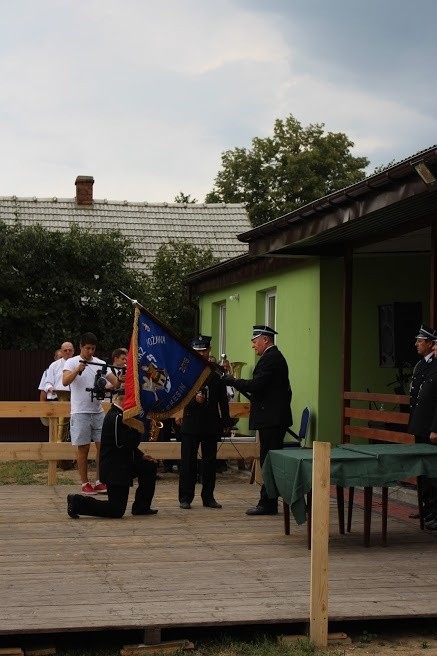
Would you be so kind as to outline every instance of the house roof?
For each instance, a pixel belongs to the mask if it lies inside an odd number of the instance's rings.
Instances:
[[[90,206],[78,205],[75,198],[64,199],[52,198],[21,198],[13,197],[0,197],[0,220],[11,226],[18,219],[24,226],[38,223],[47,229],[65,231],[74,223],[82,227],[92,228],[98,231],[119,229],[123,235],[131,239],[141,255],[140,267],[146,271],[154,261],[156,252],[160,245],[171,240],[188,242],[199,247],[210,247],[214,255],[222,261],[248,252],[248,246],[237,240],[237,234],[250,229],[250,222],[243,204],[188,204],[167,203],[149,204],[145,202],[94,200]]]
[[[435,216],[435,208],[437,204],[437,145],[409,157],[394,165],[355,184],[305,205],[285,215],[239,235],[240,240],[249,244],[249,256],[288,255],[329,255],[342,254],[347,247],[359,248],[373,242],[381,241],[429,226]]]
[[[353,185],[312,202],[276,219],[238,235],[239,239],[250,246],[248,253],[190,274],[187,278],[189,285],[198,292],[207,291],[231,284],[241,279],[243,270],[248,278],[277,270],[289,268],[295,258],[305,256],[341,255],[349,248],[359,253],[380,252],[431,252],[431,225],[437,222],[437,146],[432,146]]]

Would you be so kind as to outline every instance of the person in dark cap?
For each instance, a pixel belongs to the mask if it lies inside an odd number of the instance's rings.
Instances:
[[[430,418],[432,413],[432,417],[430,421],[430,425],[429,442],[437,447],[437,334],[433,343],[434,361],[424,382],[424,386],[429,387],[428,394],[432,403],[432,407],[433,413],[430,409]],[[437,531],[437,479],[425,478],[423,482],[424,512],[425,528],[432,531]],[[422,389],[419,395],[419,403],[422,395]]]
[[[414,367],[410,390],[410,414],[408,428],[408,432],[414,435],[416,443],[430,443],[433,431],[437,431],[437,361],[434,354],[434,341],[437,337],[437,331],[423,323],[416,336],[416,348],[421,358]],[[437,507],[435,501],[436,491],[429,478],[421,477],[420,484],[422,491],[422,515],[430,521],[434,522],[437,518]],[[420,513],[412,513],[409,517],[416,518],[420,517]]]
[[[282,449],[285,435],[287,428],[292,425],[291,400],[292,396],[287,363],[284,357],[275,344],[274,339],[277,332],[273,329],[266,325],[253,325],[252,347],[260,358],[253,371],[253,376],[251,380],[237,379],[227,374],[223,377],[224,381],[247,396],[250,400],[249,428],[258,430],[260,443],[260,462],[262,466],[269,449]],[[256,506],[248,509],[245,514],[252,515],[272,515],[278,513],[278,498],[268,498],[264,484],[260,492],[260,497]]]
[[[437,337],[437,332],[432,328],[424,324],[422,324],[415,338],[416,340],[415,345],[418,353],[421,359],[416,364],[413,371],[410,389],[410,415],[408,431],[415,436],[415,441],[421,443],[429,441],[429,430],[428,421],[424,420],[423,407],[423,398],[422,403],[419,407],[418,404],[419,392],[432,366],[434,359],[433,351],[434,341]]]
[[[216,459],[218,438],[223,434],[229,433],[232,422],[230,418],[226,386],[214,371],[208,378],[189,403],[185,406],[181,424],[181,455],[179,485],[179,501],[181,509],[190,509],[195,495],[195,488],[197,477],[197,454],[200,445],[202,456],[202,488],[201,495],[203,506],[218,509],[222,507],[214,498],[214,494],[216,479]],[[208,361],[211,348],[211,337],[202,335],[192,340],[191,346]]]

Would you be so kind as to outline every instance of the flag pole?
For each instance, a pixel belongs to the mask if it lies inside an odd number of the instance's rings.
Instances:
[[[167,325],[141,304],[140,304],[138,300],[130,298],[129,296],[120,290],[116,290],[124,297],[140,310],[144,311],[153,321],[159,325],[168,333],[175,339],[184,345],[191,353],[195,354],[196,358],[204,362],[204,358],[183,339],[178,335]],[[214,369],[213,364],[208,362],[207,365],[212,371]]]

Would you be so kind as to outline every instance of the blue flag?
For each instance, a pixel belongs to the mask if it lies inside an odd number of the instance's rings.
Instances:
[[[211,373],[211,368],[205,359],[187,345],[164,324],[142,307],[136,305],[133,328],[127,361],[123,420],[144,433],[147,418],[157,421],[168,418],[180,410],[188,403]]]

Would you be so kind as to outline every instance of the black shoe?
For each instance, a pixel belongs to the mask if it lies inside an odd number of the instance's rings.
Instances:
[[[75,495],[74,494],[71,494],[67,495],[67,512],[70,518],[74,519],[78,519],[79,515],[75,512],[74,505],[74,499]]]
[[[137,510],[133,508],[132,509],[131,511],[132,515],[154,515],[158,513],[158,509],[147,508],[143,510]]]
[[[191,504],[188,502],[181,502],[180,504],[180,508],[183,509],[191,509]]]
[[[218,503],[215,499],[212,499],[208,501],[203,501],[203,506],[206,507],[220,509],[222,508],[222,505]]]
[[[437,519],[434,520],[429,522],[428,521],[425,525],[426,530],[435,531],[437,531]]]
[[[268,508],[261,506],[255,506],[257,507],[252,507],[247,510],[246,509],[246,514],[251,516],[256,515],[274,515],[278,514],[278,510],[273,508]]]
[[[436,514],[433,512],[429,512],[431,513],[427,513],[424,517],[424,522],[428,522],[433,521],[437,518]]]

